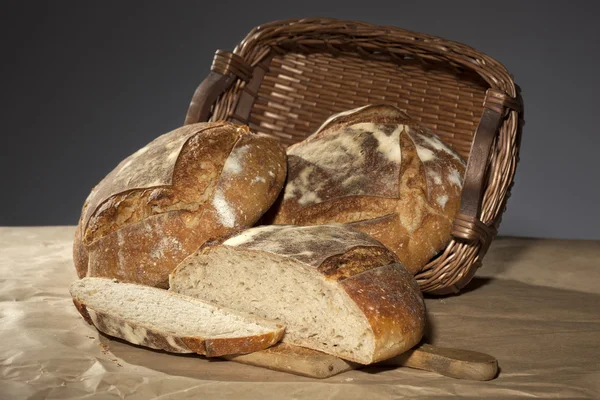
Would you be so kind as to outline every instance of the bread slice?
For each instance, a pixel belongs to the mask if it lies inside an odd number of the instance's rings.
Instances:
[[[425,306],[416,281],[397,260],[393,252],[366,234],[342,225],[327,225],[306,227],[273,225],[252,228],[228,239],[221,245],[209,244],[184,260],[170,275],[170,290],[267,318],[281,321],[287,327],[283,342],[317,350],[363,364],[367,364],[393,357],[413,347],[422,337],[425,324]]]
[[[161,289],[126,283],[119,283],[113,280],[104,278],[85,278],[73,283],[70,290],[75,305],[86,321],[105,334],[123,339],[134,344],[177,353],[196,353],[212,357],[230,354],[243,354],[265,349],[281,340],[285,326],[262,318],[241,313]]]

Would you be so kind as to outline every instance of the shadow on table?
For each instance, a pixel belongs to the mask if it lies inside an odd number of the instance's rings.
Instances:
[[[491,270],[495,274],[501,274],[515,265],[521,263],[527,254],[531,254],[532,249],[540,248],[541,244],[548,243],[549,239],[528,238],[524,237],[518,238],[507,236],[504,236],[495,238],[483,260],[483,265],[479,270]]]
[[[458,297],[474,291],[476,291],[494,282],[495,278],[479,277],[474,277],[469,284],[458,293],[456,294],[438,296],[429,294],[424,294],[425,299],[440,300],[448,299]],[[431,314],[428,312],[426,316],[427,320],[426,325],[425,337],[428,343],[433,343],[435,342],[438,331],[435,321],[431,318]]]

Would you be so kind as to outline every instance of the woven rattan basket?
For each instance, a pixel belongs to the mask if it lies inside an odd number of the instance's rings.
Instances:
[[[288,145],[300,141],[312,133],[331,114],[369,104],[391,104],[407,111],[412,118],[431,128],[446,142],[468,160],[460,209],[453,224],[453,239],[416,277],[423,291],[438,294],[456,293],[471,280],[496,233],[512,184],[518,157],[522,119],[522,100],[511,76],[500,63],[468,46],[439,38],[391,27],[381,27],[359,22],[327,19],[302,19],[273,22],[257,27],[231,52],[217,50],[210,73],[196,90],[186,117],[186,124],[211,120],[227,120],[249,125],[253,131],[273,135]]]

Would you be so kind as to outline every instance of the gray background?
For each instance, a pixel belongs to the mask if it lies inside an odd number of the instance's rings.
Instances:
[[[322,1],[305,0],[294,2],[281,1],[183,1],[23,2],[3,3],[1,89],[2,146],[0,156],[0,225],[52,225],[75,224],[88,191],[121,160],[157,136],[181,125],[192,92],[208,71],[215,49],[232,49],[252,27],[271,20],[319,16],[361,20],[376,24],[393,25],[466,43],[503,62],[522,88],[526,107],[526,122],[516,183],[499,233],[520,236],[600,239],[598,150],[600,142],[597,126],[600,60],[599,2],[587,1],[552,2],[518,1]]]

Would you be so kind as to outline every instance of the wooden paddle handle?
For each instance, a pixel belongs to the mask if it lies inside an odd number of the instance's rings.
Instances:
[[[398,356],[380,363],[384,365],[409,367],[433,372],[450,377],[460,379],[467,379],[485,381],[495,378],[498,373],[498,364],[495,358],[486,354],[472,351],[456,349],[444,348],[427,344],[422,344]]]

